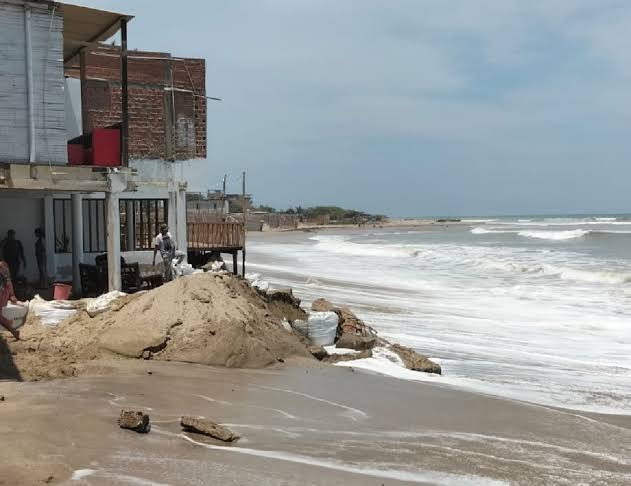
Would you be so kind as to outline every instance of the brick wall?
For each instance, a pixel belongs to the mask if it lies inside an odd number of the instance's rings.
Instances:
[[[129,133],[129,158],[134,159],[154,158],[182,160],[207,157],[206,133],[205,59],[177,59],[166,53],[139,51],[129,51],[128,58]],[[86,55],[86,67],[87,85],[85,94],[89,128],[108,126],[121,121],[120,49],[115,46],[102,46]],[[65,67],[66,76],[80,78],[78,56],[73,62]]]

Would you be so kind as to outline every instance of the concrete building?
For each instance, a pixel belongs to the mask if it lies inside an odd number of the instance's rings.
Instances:
[[[13,228],[25,248],[27,264],[24,274],[29,280],[37,277],[34,229],[40,227],[45,230],[48,275],[58,281],[70,280],[79,288],[79,263],[92,263],[97,255],[107,253],[109,289],[120,289],[120,255],[128,261],[150,262],[152,241],[162,223],[168,224],[179,249],[187,250],[186,192],[190,181],[197,179],[205,172],[206,140],[205,60],[175,58],[168,54],[127,50],[127,25],[132,16],[67,4],[44,1],[0,0],[0,43],[8,48],[8,58],[0,63],[0,236]],[[87,135],[102,127],[111,127],[119,133],[119,163],[96,164],[96,142]],[[68,160],[68,140],[79,137],[77,145],[91,158],[78,165],[76,160]],[[116,47],[99,44],[121,30],[121,46]]]

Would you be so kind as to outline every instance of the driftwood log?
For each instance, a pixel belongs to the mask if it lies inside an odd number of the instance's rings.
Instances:
[[[189,416],[182,416],[181,420],[181,424],[185,431],[202,434],[226,442],[232,442],[237,440],[241,437],[229,429],[225,427],[206,419],[197,418]]]

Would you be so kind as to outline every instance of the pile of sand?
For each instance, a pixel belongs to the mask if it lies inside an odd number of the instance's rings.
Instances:
[[[250,287],[248,283],[231,275],[219,275],[207,273],[182,278],[151,291],[124,297],[116,301],[110,310],[91,318],[84,310],[53,328],[43,326],[34,319],[21,328],[22,342],[10,342],[13,359],[23,378],[30,379],[74,375],[79,364],[93,360],[111,357],[168,360],[231,367],[261,368],[292,357],[311,357],[299,335],[283,328],[279,323],[284,316],[293,319],[304,312],[284,298],[270,300]]]

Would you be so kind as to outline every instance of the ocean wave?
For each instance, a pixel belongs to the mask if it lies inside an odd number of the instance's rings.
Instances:
[[[470,232],[475,235],[494,234],[516,234],[524,237],[555,240],[561,240],[577,238],[589,235],[631,235],[631,230],[597,229],[586,229],[580,228],[573,230],[562,230],[558,231],[544,230],[532,230],[526,231],[519,229],[503,229],[493,228],[475,227]]]
[[[559,231],[539,231],[535,230],[527,231],[523,231],[516,233],[520,236],[531,238],[545,239],[550,240],[565,240],[583,237],[584,236],[590,233],[590,230],[580,229],[575,230]]]
[[[510,261],[500,261],[495,260],[484,262],[482,265],[490,269],[506,271],[516,273],[538,274],[557,277],[561,280],[608,284],[622,284],[631,283],[631,273],[627,272],[601,271],[585,270],[563,267],[542,263],[526,263]]]
[[[317,242],[315,246],[319,250],[330,253],[362,257],[380,257],[403,258],[409,258],[418,256],[421,251],[417,248],[401,245],[383,245],[367,243],[363,244],[353,242],[348,240],[348,237],[319,235],[309,238]]]
[[[518,220],[516,221],[499,221],[493,222],[494,225],[513,226],[542,227],[560,227],[567,226],[571,227],[589,225],[607,226],[611,225],[615,226],[620,225],[631,225],[631,221],[605,220],[587,220],[565,221],[560,221],[542,220],[538,221],[526,220]]]

